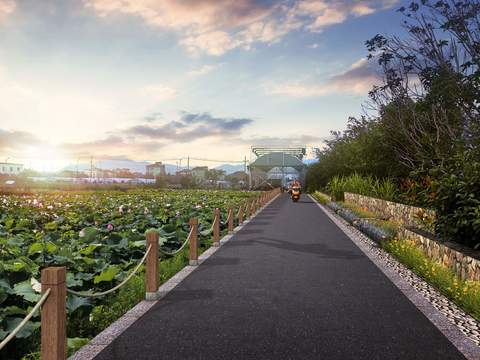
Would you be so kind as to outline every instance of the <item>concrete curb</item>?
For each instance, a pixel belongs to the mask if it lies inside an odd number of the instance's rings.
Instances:
[[[383,261],[374,255],[365,243],[358,239],[348,231],[348,227],[344,224],[315,199],[312,195],[308,195],[317,205],[349,238],[390,280],[429,320],[468,360],[476,360],[480,359],[480,347],[477,346],[439,311],[433,307],[431,303],[424,297],[394,270]]]
[[[202,253],[198,259],[197,264],[191,265],[187,265],[167,281],[161,285],[156,293],[148,293],[147,297],[153,300],[146,300],[142,301],[136,305],[121,317],[100,333],[87,344],[82,347],[78,351],[68,358],[68,360],[87,360],[94,359],[103,349],[109,345],[122,333],[126,330],[138,319],[142,316],[194,271],[206,260],[221,248],[225,244],[233,238],[237,232],[244,228],[249,222],[259,214],[277,198],[281,194],[278,194],[268,202],[255,213],[253,214],[251,218],[246,220],[240,225],[234,228],[233,233],[225,235],[220,241],[219,246],[212,246]]]

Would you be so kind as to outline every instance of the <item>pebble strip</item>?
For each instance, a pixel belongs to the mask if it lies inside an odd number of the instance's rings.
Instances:
[[[383,262],[388,267],[393,270],[423,297],[451,323],[456,326],[458,330],[471,340],[476,346],[480,347],[480,323],[461,309],[424,280],[418,276],[412,271],[399,262],[391,255],[381,248],[377,244],[330,209],[321,205],[317,203],[347,235],[353,239],[361,241],[371,257]]]

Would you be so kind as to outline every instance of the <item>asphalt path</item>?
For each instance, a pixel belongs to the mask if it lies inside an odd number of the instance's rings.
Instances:
[[[100,353],[95,359],[340,359],[436,359],[465,359],[443,335],[321,210],[312,200],[303,195],[299,203],[292,203],[287,195],[282,194],[172,291]]]

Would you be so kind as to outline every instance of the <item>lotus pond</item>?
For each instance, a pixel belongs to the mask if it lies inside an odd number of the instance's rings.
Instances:
[[[96,292],[111,288],[128,274],[143,256],[145,249],[144,232],[151,227],[159,230],[161,246],[166,251],[177,249],[187,237],[189,230],[188,222],[191,217],[198,217],[203,246],[207,246],[209,241],[208,230],[212,224],[214,207],[220,208],[225,223],[229,206],[236,209],[247,200],[259,194],[254,192],[175,190],[139,190],[126,192],[43,193],[23,196],[11,195],[0,196],[0,340],[7,336],[40,298],[40,272],[42,268],[54,265],[67,266],[67,287],[75,290]],[[108,306],[117,307],[124,297],[129,298],[143,296],[141,277],[134,277],[128,288],[119,294],[96,299],[90,299],[69,295],[67,300],[69,348],[77,347],[107,326],[106,318],[112,321],[122,313],[101,316]],[[19,358],[23,356],[35,358],[38,344],[40,320],[37,315],[0,353],[0,359]],[[161,271],[173,274],[186,264],[186,254],[181,252],[174,258],[162,258]]]

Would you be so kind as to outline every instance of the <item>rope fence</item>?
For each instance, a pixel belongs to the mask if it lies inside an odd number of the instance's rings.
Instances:
[[[110,289],[105,291],[96,293],[78,292],[67,288],[67,293],[82,297],[94,298],[103,296],[111,293],[114,292],[126,284],[138,271],[143,263],[144,263],[152,248],[152,246],[150,245],[142,258],[135,268],[121,283]]]
[[[51,292],[51,289],[48,289],[41,297],[39,300],[29,313],[17,326],[0,344],[0,350],[12,339],[16,336],[18,332],[20,332],[27,323],[34,315],[40,308],[47,299]]]
[[[158,300],[159,276],[159,253],[171,256],[181,252],[189,243],[189,265],[198,265],[198,235],[207,236],[213,233],[213,246],[220,246],[220,227],[222,223],[220,209],[216,208],[214,212],[214,217],[211,227],[206,231],[198,232],[198,218],[191,218],[189,222],[190,230],[187,238],[177,250],[170,252],[161,249],[159,245],[159,232],[154,229],[146,232],[146,252],[136,266],[119,284],[108,290],[96,293],[76,291],[66,287],[66,266],[52,266],[42,269],[41,274],[42,296],[29,313],[0,344],[0,350],[6,346],[23,328],[40,309],[41,313],[41,360],[66,360],[66,330],[67,306],[66,302],[67,294],[89,298],[98,298],[114,292],[124,286],[140,269],[145,262],[145,300]],[[264,193],[240,207],[236,216],[239,225],[243,223],[244,219],[248,219],[264,205],[280,193],[280,188]],[[226,222],[228,233],[233,233],[234,217],[234,211],[231,207],[227,209],[228,213]]]
[[[159,247],[159,251],[165,255],[170,256],[172,256],[178,253],[184,249],[187,243],[189,243],[190,239],[193,229],[191,229],[189,234],[186,239],[183,243],[180,248],[171,252],[168,252]]]

